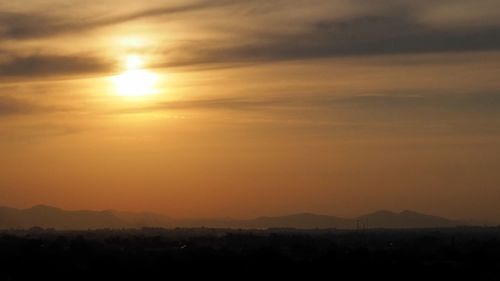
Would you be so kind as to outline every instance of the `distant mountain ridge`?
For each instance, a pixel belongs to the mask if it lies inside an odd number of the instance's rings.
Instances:
[[[465,224],[464,222],[451,220],[441,217],[423,214],[407,210],[398,213],[382,210],[384,211],[379,211],[366,215],[358,217],[357,220],[363,227],[390,228],[421,228],[444,227],[452,227]]]
[[[185,227],[241,228],[255,228],[259,229],[274,228],[321,229],[336,228],[341,229],[370,228],[426,228],[453,227],[467,224],[461,221],[452,220],[436,216],[423,214],[412,211],[403,211],[398,213],[389,211],[379,211],[354,218],[342,218],[333,216],[304,213],[283,216],[261,217],[249,219],[175,219],[152,213],[132,213],[112,211],[92,211],[88,210],[74,211],[69,211],[46,205],[38,205],[27,209],[19,209],[4,207],[0,207],[0,229],[24,229],[36,226],[47,228],[67,230],[118,228],[162,227],[166,228]]]
[[[0,208],[0,228],[27,228],[37,226],[46,228],[69,229],[83,229],[114,228],[121,228],[127,226],[124,221],[118,218],[110,211],[89,211],[85,210],[79,211],[67,211],[54,207],[43,205],[38,205],[31,208],[21,210],[12,208]]]

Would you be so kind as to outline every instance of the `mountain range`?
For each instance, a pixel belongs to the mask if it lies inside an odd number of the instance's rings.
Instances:
[[[370,228],[427,228],[452,227],[468,224],[462,221],[452,220],[436,216],[428,215],[411,211],[394,212],[388,211],[379,211],[354,218],[346,218],[308,213],[303,213],[284,216],[264,217],[249,219],[175,219],[162,215],[151,213],[132,213],[113,211],[92,211],[88,210],[76,211],[70,211],[44,205],[39,205],[26,209],[19,209],[4,207],[0,207],[0,229],[26,229],[36,226],[44,228],[67,230],[118,228],[164,227],[164,228],[187,227],[240,228],[248,229],[253,228],[258,229],[279,228],[316,229],[336,228],[341,229]]]

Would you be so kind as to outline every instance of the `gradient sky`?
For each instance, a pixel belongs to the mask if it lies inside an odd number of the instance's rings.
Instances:
[[[111,209],[160,212],[176,217],[246,217],[306,212],[352,216],[380,209],[399,210],[409,209],[454,218],[500,221],[500,2],[496,0],[266,0],[158,1],[104,0],[94,1],[38,0],[0,1],[0,205],[22,207],[43,203],[70,209]]]

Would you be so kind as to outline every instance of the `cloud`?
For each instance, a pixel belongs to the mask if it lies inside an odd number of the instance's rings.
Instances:
[[[323,94],[321,95],[303,95],[264,97],[215,98],[181,101],[162,102],[151,106],[141,107],[131,107],[115,113],[130,113],[169,110],[190,110],[188,109],[229,110],[246,111],[267,109],[272,110],[282,109],[291,110],[302,110],[306,109],[315,110],[336,110],[342,108],[348,108],[371,109],[381,112],[392,109],[403,110],[415,108],[433,108],[443,110],[456,110],[464,113],[471,112],[476,112],[500,114],[500,93],[471,93],[465,94],[427,95],[416,95],[412,94],[392,93],[394,94],[374,95],[364,95],[344,96]]]
[[[113,64],[105,60],[102,60],[96,57],[84,54],[80,55],[62,55],[40,54],[26,55],[28,56],[10,55],[6,56],[0,62],[0,78],[19,78],[26,77],[28,78],[41,77],[83,75],[100,73],[112,71],[114,67]]]
[[[463,28],[478,26],[496,25],[500,24],[500,3],[496,0],[478,0],[474,1],[464,0],[446,0],[444,1],[429,1],[421,10],[418,16],[420,20],[435,26],[450,27],[456,26]]]
[[[500,50],[500,21],[497,16],[500,4],[493,0],[479,0],[472,2],[463,0],[451,1],[382,0],[375,3],[359,0],[276,0],[272,1],[256,0],[237,1],[223,0],[178,2],[117,15],[99,16],[84,9],[73,14],[69,10],[65,16],[38,12],[0,12],[0,39],[10,40],[37,39],[63,34],[70,35],[83,31],[145,19],[158,18],[148,24],[162,24],[165,16],[189,26],[194,31],[192,35],[186,34],[182,42],[174,43],[164,52],[165,58],[156,65],[160,67],[195,66],[214,64],[232,65],[288,60],[300,60],[332,57],[445,52],[466,52],[490,50]],[[218,33],[215,37],[201,39],[195,34],[207,34]],[[202,17],[193,17],[188,14],[202,11],[208,13]]]
[[[57,16],[36,12],[28,13],[0,12],[0,38],[5,39],[23,40],[28,39],[36,39],[63,34],[70,34],[76,32],[88,30],[147,18],[165,16],[192,12],[234,4],[234,1],[222,0],[214,0],[210,1],[203,1],[174,6],[158,7],[116,16],[102,17],[97,17],[93,16],[82,18]]]
[[[76,124],[69,124],[58,122],[43,121],[41,122],[35,122],[28,124],[24,124],[20,125],[12,126],[6,130],[0,130],[0,142],[12,142],[16,143],[23,142],[31,143],[40,139],[64,136],[75,134],[79,133],[87,129]]]
[[[158,17],[192,12],[220,7],[237,4],[237,1],[223,0],[213,0],[209,1],[205,1],[190,3],[182,5],[175,6],[159,7],[123,15],[89,21],[82,25],[88,28],[99,27],[118,24],[127,22],[137,20],[154,17]]]
[[[37,14],[28,14],[5,12],[0,12],[0,38],[4,39],[13,39],[36,38],[52,35],[61,31],[61,28],[56,27],[61,24],[59,19],[48,16]]]
[[[218,98],[165,102],[143,107],[135,105],[113,112],[109,114],[137,114],[163,112],[170,116],[190,116],[190,112],[204,113],[209,120],[247,131],[253,129],[260,130],[300,130],[301,134],[320,134],[367,133],[373,135],[388,134],[403,134],[414,136],[451,134],[486,135],[500,136],[500,93],[483,93],[432,95],[415,95],[399,93],[381,95],[339,96],[325,94],[321,95],[306,95],[263,97]],[[206,118],[201,118],[196,122],[201,122]]]
[[[364,16],[340,20],[321,20],[309,24],[299,31],[279,34],[254,33],[246,35],[247,41],[242,43],[235,43],[235,40],[195,42],[168,52],[168,61],[164,66],[180,66],[216,63],[248,63],[350,56],[430,53],[443,52],[458,52],[494,50],[500,50],[500,26],[487,26],[470,29],[438,29],[420,22],[409,14],[399,11],[398,13]]]
[[[41,113],[45,113],[52,112],[57,110],[56,108],[39,105],[31,102],[11,97],[7,96],[0,96],[0,117],[3,117],[15,115],[21,115]]]

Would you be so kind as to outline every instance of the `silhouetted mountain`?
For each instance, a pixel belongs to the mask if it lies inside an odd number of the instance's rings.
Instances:
[[[123,222],[130,227],[138,227],[136,228],[145,227],[159,227],[157,226],[166,227],[176,227],[176,221],[173,219],[163,215],[152,213],[142,213],[122,212],[112,211],[112,214]]]
[[[302,213],[298,214],[276,217],[261,217],[251,220],[245,221],[243,225],[249,228],[271,228],[275,227],[294,228],[302,228],[306,229],[315,228],[348,228],[353,226],[351,220],[332,216],[311,214],[312,213]]]
[[[4,208],[0,209],[0,228],[29,228],[35,226],[46,228],[67,229],[86,229],[109,228],[117,228],[128,227],[128,225],[114,215],[109,211],[68,211],[49,206],[39,205],[28,209],[20,210],[9,208]]]
[[[319,215],[307,213],[275,217],[260,217],[255,219],[243,221],[232,221],[233,225],[244,228],[271,228],[275,227],[312,229],[313,228],[328,228],[351,229],[358,227],[375,228],[422,228],[445,227],[452,227],[465,224],[463,222],[451,220],[435,216],[427,215],[411,211],[405,211],[398,213],[387,211],[379,211],[370,214],[351,219],[335,217],[336,216]]]
[[[40,205],[21,210],[13,208],[0,207],[0,229],[41,227],[45,228],[66,229],[130,228],[151,227],[163,227],[167,228],[182,227],[240,228],[256,228],[260,229],[273,228],[295,228],[299,229],[328,228],[351,229],[358,227],[375,228],[422,228],[451,227],[465,224],[465,223],[434,216],[422,214],[411,211],[405,211],[398,213],[387,211],[380,211],[354,218],[341,218],[332,216],[304,213],[284,216],[266,217],[260,217],[253,219],[240,220],[234,219],[173,219],[162,215],[150,213],[132,213],[112,211],[90,211],[86,210],[78,211],[69,211],[45,205]]]
[[[357,219],[361,225],[370,228],[421,228],[444,227],[450,227],[463,224],[460,222],[446,219],[441,217],[422,214],[406,210],[399,213],[388,211],[379,211],[359,217]]]

